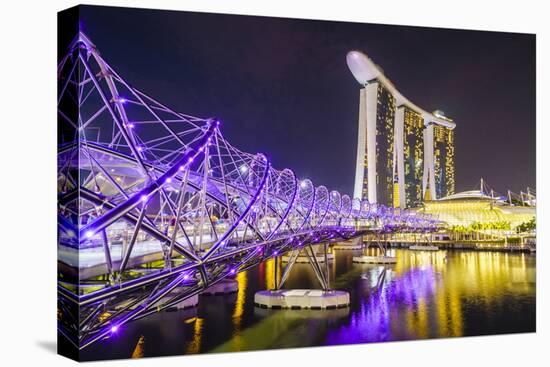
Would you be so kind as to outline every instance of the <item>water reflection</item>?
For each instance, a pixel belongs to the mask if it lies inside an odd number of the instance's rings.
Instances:
[[[364,265],[365,271],[357,288],[358,308],[351,316],[349,323],[327,334],[326,344],[340,344],[381,341],[515,332],[534,331],[535,317],[535,259],[529,255],[492,252],[450,252],[446,251],[428,252],[397,251],[397,264],[393,266]]]
[[[191,339],[187,346],[186,350],[186,354],[194,354],[199,353],[201,349],[202,327],[204,319],[196,317],[192,319],[193,327],[193,334]]]
[[[254,292],[274,286],[274,261],[270,260],[237,276],[238,293],[228,296],[201,297],[198,309],[160,313],[128,325],[114,338],[99,343],[83,351],[83,358],[121,358],[176,354],[187,354],[357,343],[534,331],[535,327],[535,257],[525,254],[514,253],[458,251],[418,252],[399,249],[394,251],[398,264],[386,266],[354,264],[352,258],[358,251],[336,251],[334,260],[329,263],[331,287],[350,291],[351,308],[330,311],[296,310],[265,310],[254,307]],[[304,288],[319,287],[315,276],[308,264],[296,264],[284,287],[289,288]],[[279,277],[284,264],[279,264]]]

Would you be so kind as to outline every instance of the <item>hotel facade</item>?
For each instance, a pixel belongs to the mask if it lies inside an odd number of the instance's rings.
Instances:
[[[422,202],[441,198],[453,194],[455,187],[454,152],[454,133],[455,123],[440,111],[427,112],[411,102],[398,91],[371,59],[361,52],[352,51],[347,54],[347,63],[352,73],[361,86],[360,94],[358,130],[358,143],[354,192],[354,196],[371,202],[402,209],[419,206]]]

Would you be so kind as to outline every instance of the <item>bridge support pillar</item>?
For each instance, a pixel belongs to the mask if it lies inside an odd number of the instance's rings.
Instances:
[[[329,253],[329,243],[327,242],[316,246],[308,245],[301,249],[297,249],[290,252],[287,256],[283,256],[282,260],[288,262],[283,270],[280,281],[276,283],[276,289],[272,290],[259,291],[255,294],[254,301],[256,306],[261,308],[278,309],[308,309],[327,310],[348,307],[350,303],[350,296],[348,292],[330,289],[329,262],[333,254]],[[301,255],[306,258],[312,267],[322,289],[301,289],[291,290],[281,289],[287,279],[290,272],[293,267],[298,261]],[[276,259],[275,274],[277,275],[278,264]]]
[[[371,256],[363,254],[360,256],[354,256],[352,260],[355,263],[380,264],[394,264],[398,261],[395,256],[388,255],[387,248],[388,244],[387,239],[387,235],[383,233],[376,233],[376,238],[375,240],[380,253],[380,255]],[[368,249],[370,241],[365,248]]]
[[[326,256],[317,252],[315,255],[317,262],[323,263],[326,261],[332,261],[334,258],[334,254],[329,252]],[[297,263],[308,263],[310,262],[309,258],[310,257],[305,254],[306,249],[304,248],[298,255],[295,261]],[[285,256],[281,256],[281,261],[284,263],[289,263],[291,260],[291,255],[283,255]]]
[[[255,306],[262,308],[279,309],[310,309],[327,310],[339,308],[349,307],[350,301],[350,297],[348,292],[335,290],[319,290],[297,289],[295,290],[282,290],[260,291],[255,294],[254,300]]]

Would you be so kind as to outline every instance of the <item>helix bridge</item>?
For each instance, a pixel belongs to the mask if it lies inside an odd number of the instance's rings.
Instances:
[[[252,154],[233,146],[222,134],[222,123],[217,118],[201,118],[177,112],[132,86],[104,60],[93,43],[83,33],[79,33],[58,65],[58,331],[80,350],[117,332],[122,325],[171,307],[221,281],[271,258],[287,253],[294,255],[304,251],[311,255],[313,269],[319,273],[315,258],[315,244],[344,241],[372,233],[416,232],[425,233],[436,230],[438,223],[428,216],[369,203],[314,184],[308,178],[300,178],[289,168],[279,169],[272,166],[268,156],[260,153]]]

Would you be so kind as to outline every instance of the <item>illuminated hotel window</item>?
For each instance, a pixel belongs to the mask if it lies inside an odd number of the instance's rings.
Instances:
[[[387,89],[379,82],[377,96],[377,112],[376,127],[377,131],[376,142],[376,160],[377,182],[377,202],[389,206],[393,206],[393,185],[394,181],[393,172],[394,131],[395,111],[395,99]]]
[[[424,121],[421,115],[407,107],[404,107],[404,134],[403,139],[404,149],[405,187],[406,207],[414,207],[419,206],[422,201],[422,188],[423,166],[424,144]]]
[[[454,131],[445,127],[436,125],[434,128],[434,165],[436,197],[441,198],[453,194],[455,189],[454,155]]]

